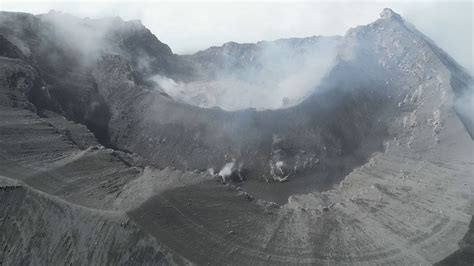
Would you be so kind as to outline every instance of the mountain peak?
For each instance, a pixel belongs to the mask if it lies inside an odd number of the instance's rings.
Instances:
[[[382,12],[380,13],[380,17],[383,19],[393,19],[402,20],[401,16],[397,13],[392,10],[393,9],[388,8],[384,8]]]

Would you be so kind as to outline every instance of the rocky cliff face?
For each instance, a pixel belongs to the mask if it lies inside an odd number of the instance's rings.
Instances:
[[[463,111],[461,97],[472,92],[472,78],[442,50],[393,11],[386,8],[376,22],[349,30],[345,36],[332,38],[315,37],[248,44],[230,43],[184,57],[175,55],[139,22],[125,22],[118,18],[99,20],[81,19],[54,13],[39,16],[0,12],[0,143],[2,160],[0,165],[2,208],[1,230],[25,234],[7,233],[1,239],[0,262],[51,263],[179,263],[265,263],[270,264],[363,263],[430,264],[442,261],[472,262],[468,229],[472,214],[473,163],[472,116]],[[262,80],[269,75],[284,79],[311,65],[300,63],[326,47],[335,53],[329,69],[300,101],[276,110],[245,109],[230,112],[219,108],[201,108],[174,98],[153,78],[159,75],[186,84],[217,82],[218,88],[228,76],[249,83],[271,85],[276,80]],[[58,234],[50,234],[58,219],[66,222]],[[41,255],[61,245],[61,252],[47,257]],[[86,240],[96,241],[100,249],[91,249]],[[274,51],[287,51],[284,57],[275,57]],[[96,138],[103,144],[117,149],[108,149],[97,143]],[[62,116],[88,127],[65,120]],[[39,248],[46,252],[30,253]]]
[[[81,19],[65,14],[54,12],[38,16],[27,14],[2,12],[0,19],[0,34],[20,50],[23,57],[36,69],[39,74],[36,87],[32,90],[30,100],[37,108],[40,113],[46,108],[62,114],[74,121],[85,124],[91,129],[102,142],[108,143],[108,123],[111,115],[108,107],[105,103],[102,95],[98,92],[97,85],[91,74],[91,69],[103,54],[119,54],[133,65],[133,73],[142,83],[148,72],[161,73],[176,78],[180,76],[188,76],[186,70],[168,46],[162,43],[147,29],[138,21],[125,22],[119,18],[101,19],[102,20]]]

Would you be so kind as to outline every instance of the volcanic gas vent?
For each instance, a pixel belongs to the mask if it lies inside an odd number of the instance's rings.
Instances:
[[[341,37],[310,37],[306,38],[282,39],[274,41],[264,41],[254,44],[250,43],[244,44],[230,42],[218,47],[212,47],[208,49],[186,57],[200,73],[197,79],[187,82],[179,82],[162,75],[156,75],[151,78],[158,86],[175,99],[182,102],[201,107],[219,107],[225,110],[231,111],[249,108],[254,108],[258,110],[284,108],[298,104],[313,92],[321,80],[330,70],[334,66],[337,44]]]

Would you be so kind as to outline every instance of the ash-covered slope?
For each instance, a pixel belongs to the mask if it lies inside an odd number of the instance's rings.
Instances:
[[[0,238],[2,245],[2,252],[0,252],[0,261],[5,265],[86,264],[118,264],[122,265],[139,264],[185,264],[186,260],[170,256],[168,250],[160,245],[157,240],[144,233],[137,226],[130,222],[129,218],[123,213],[112,211],[103,211],[91,209],[64,201],[58,198],[35,190],[17,181],[0,176],[0,198],[3,206],[0,211],[2,236]]]
[[[98,144],[93,134],[84,126],[67,120],[62,116],[49,111],[44,111],[41,118],[34,112],[34,106],[28,102],[27,95],[34,87],[38,74],[33,67],[21,59],[2,56],[0,62],[0,205],[0,263],[7,265],[22,264],[26,265],[63,264],[186,264],[187,260],[173,253],[158,240],[151,237],[128,218],[125,212],[132,206],[137,206],[143,199],[128,196],[125,187],[133,181],[137,182],[148,175],[162,175],[161,181],[171,178],[175,184],[181,183],[182,172],[169,170],[161,171],[150,167],[145,174],[139,157],[108,149]],[[140,194],[146,197],[146,191],[142,190]],[[189,182],[189,178],[184,178],[184,183]]]
[[[1,219],[2,233],[14,228],[27,233],[3,235],[0,261],[20,262],[23,252],[40,249],[46,252],[31,253],[29,262],[62,263],[129,263],[133,260],[153,264],[159,263],[268,264],[431,264],[444,260],[472,264],[469,224],[472,219],[474,145],[467,129],[473,122],[459,99],[471,92],[472,78],[447,55],[393,11],[386,9],[374,23],[352,29],[338,41],[336,62],[312,94],[291,108],[261,111],[251,110],[227,112],[217,108],[205,109],[177,102],[147,79],[158,74],[188,83],[201,78],[203,72],[212,73],[212,68],[196,69],[198,59],[173,55],[143,28],[126,32],[134,36],[143,34],[147,37],[129,47],[100,47],[96,59],[78,66],[56,63],[50,65],[65,75],[42,70],[46,55],[34,50],[35,37],[30,44],[23,41],[43,30],[33,28],[43,20],[33,15],[2,13],[0,19],[19,26],[14,32],[2,22],[0,93],[0,134],[2,186],[6,207]],[[98,130],[80,116],[94,133],[106,132],[101,141],[139,154],[110,150],[98,145],[88,130],[62,118],[48,109],[72,118],[73,110],[95,105],[108,111]],[[229,175],[240,185],[224,185],[202,170],[212,167],[219,170],[226,164],[230,168]],[[173,68],[164,63],[161,70],[156,65],[162,60],[145,61],[129,54],[154,46],[163,47],[156,56],[152,51],[143,58],[166,56]],[[70,92],[71,87],[58,85],[63,78],[70,83],[76,74],[92,88],[85,86]],[[56,219],[68,222],[66,226],[48,238]],[[56,246],[66,247],[61,254],[43,256]],[[98,240],[99,250],[84,244],[83,239]],[[78,54],[65,52],[60,62],[69,56],[72,62],[80,60]],[[36,205],[15,203],[15,196],[25,202],[34,197]],[[68,98],[71,108],[66,108],[58,94]],[[123,32],[129,23],[125,22],[112,32]],[[11,190],[13,179],[21,180],[19,188]],[[104,231],[97,233],[91,224],[101,224]],[[72,46],[53,42],[52,47]],[[40,239],[28,246],[28,238]],[[90,256],[82,259],[82,247]],[[74,92],[88,97],[72,97]],[[150,165],[175,168],[158,169]],[[74,231],[70,238],[63,232]],[[19,222],[9,222],[13,215]],[[53,84],[58,92],[50,92]],[[30,196],[22,198],[25,190]]]

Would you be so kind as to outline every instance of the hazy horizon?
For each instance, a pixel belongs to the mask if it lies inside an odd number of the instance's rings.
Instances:
[[[436,1],[400,1],[396,2],[382,1],[367,2],[341,1],[332,3],[324,1],[308,2],[206,2],[138,2],[118,1],[76,2],[56,1],[52,2],[38,1],[16,1],[4,0],[0,5],[1,10],[26,12],[36,14],[46,13],[52,9],[81,17],[97,18],[102,17],[118,16],[125,20],[139,20],[157,36],[159,40],[169,45],[173,52],[179,54],[188,54],[214,46],[218,46],[230,41],[245,43],[296,37],[344,35],[349,28],[370,23],[378,18],[383,7],[389,7],[413,24],[422,32],[431,38],[473,75],[473,44],[472,40],[473,26],[472,20],[473,6],[471,1],[454,1],[450,2]]]

